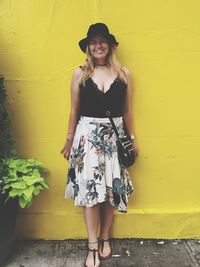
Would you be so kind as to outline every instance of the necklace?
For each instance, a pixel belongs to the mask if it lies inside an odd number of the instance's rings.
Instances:
[[[106,66],[107,64],[108,63],[104,64],[97,64],[96,62],[96,65],[101,66]]]

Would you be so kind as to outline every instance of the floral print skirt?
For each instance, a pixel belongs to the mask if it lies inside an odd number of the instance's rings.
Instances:
[[[75,133],[69,157],[69,162],[67,176],[67,180],[65,192],[65,198],[74,198],[74,206],[85,206],[89,207],[102,202],[107,201],[120,212],[127,212],[128,197],[135,192],[128,170],[120,163],[117,150],[116,141],[116,135],[113,129],[109,118],[104,118],[81,116],[77,124]],[[123,117],[114,117],[113,119],[119,133],[119,136],[123,135],[124,131],[123,124]]]

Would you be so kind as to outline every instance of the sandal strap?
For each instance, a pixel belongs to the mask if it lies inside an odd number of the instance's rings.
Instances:
[[[88,248],[89,250],[93,252],[93,256],[94,264],[95,266],[96,260],[96,252],[98,252],[98,249],[92,249]]]
[[[99,239],[99,243],[100,242],[102,246],[101,251],[103,254],[104,242],[110,241],[109,237],[108,239]]]
[[[102,242],[102,240],[105,242],[106,241],[110,241],[110,238],[107,239],[98,239],[100,240],[98,241]]]
[[[92,249],[88,248],[88,250],[96,252],[99,250],[97,249]]]
[[[98,243],[98,240],[93,242],[88,242],[88,244],[93,244]]]

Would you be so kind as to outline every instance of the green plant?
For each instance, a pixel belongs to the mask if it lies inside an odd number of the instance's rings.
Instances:
[[[24,208],[29,207],[32,203],[33,197],[38,194],[43,190],[48,188],[48,184],[46,180],[42,177],[40,172],[46,171],[41,162],[35,159],[30,159],[8,158],[5,159],[0,159],[0,175],[1,173],[0,182],[1,180],[0,189],[0,193],[8,195],[5,201],[6,203],[9,198],[18,198],[20,207]]]

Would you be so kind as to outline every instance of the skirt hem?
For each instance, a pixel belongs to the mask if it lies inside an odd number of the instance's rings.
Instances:
[[[120,209],[120,207],[116,205],[112,205],[110,201],[108,200],[110,199],[99,199],[94,202],[95,203],[90,204],[86,205],[88,204],[81,204],[77,202],[76,201],[74,197],[72,196],[65,195],[64,198],[66,199],[70,199],[75,200],[74,202],[74,206],[79,207],[92,207],[97,204],[100,203],[98,204],[105,202],[109,203],[111,206],[115,208],[118,212],[123,213],[127,213],[127,208],[128,208],[127,206],[125,210]],[[128,199],[129,198],[136,193],[135,192],[134,190],[130,195],[127,195]],[[127,203],[128,205],[128,200]]]

